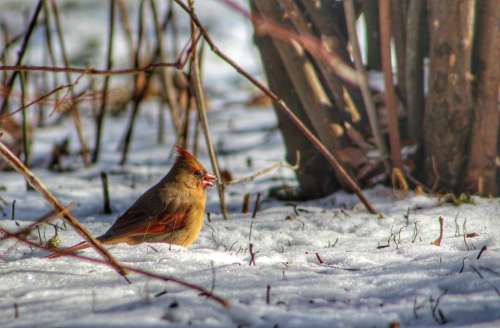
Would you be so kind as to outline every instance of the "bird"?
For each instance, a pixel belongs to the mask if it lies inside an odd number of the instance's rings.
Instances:
[[[111,244],[126,243],[130,245],[135,245],[144,242],[174,244],[189,247],[198,237],[203,225],[206,202],[206,190],[215,185],[216,177],[207,171],[199,161],[183,147],[175,146],[178,155],[170,171],[157,183],[140,196],[114,223],[105,233],[97,238],[102,244]],[[65,249],[63,252],[52,253],[48,258],[54,258],[90,247],[89,243],[85,241]]]

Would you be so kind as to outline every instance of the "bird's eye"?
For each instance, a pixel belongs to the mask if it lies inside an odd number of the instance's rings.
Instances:
[[[195,171],[194,174],[194,176],[200,179],[203,177],[203,172],[199,171]]]

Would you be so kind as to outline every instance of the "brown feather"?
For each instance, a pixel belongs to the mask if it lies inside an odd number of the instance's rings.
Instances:
[[[173,166],[167,175],[158,183],[149,189],[136,200],[128,210],[123,213],[105,233],[97,238],[104,244],[126,243],[131,244],[137,244],[143,242],[161,242],[189,246],[196,240],[202,227],[205,210],[206,194],[198,173],[205,174],[206,170],[198,160],[182,147],[177,147],[178,156]],[[66,250],[71,252],[89,247],[88,243],[82,242]],[[51,258],[58,257],[58,254],[51,254]]]
[[[185,149],[182,147],[177,145],[176,150],[178,153],[174,167],[184,168],[188,169],[192,171],[199,171],[203,173],[207,172],[206,171],[201,163],[190,153]]]

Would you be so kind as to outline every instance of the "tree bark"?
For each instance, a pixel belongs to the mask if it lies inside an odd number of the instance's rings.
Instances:
[[[500,2],[496,0],[478,0],[475,48],[475,53],[473,65],[475,86],[474,94],[475,98],[474,118],[467,176],[466,190],[486,195],[498,195],[497,176],[497,167],[496,162],[498,154],[497,147],[498,140],[499,114],[500,107],[498,98],[499,94],[500,74],[500,62],[498,58],[500,54]]]
[[[406,63],[405,67],[406,91],[406,101],[408,117],[408,136],[419,143],[421,142],[422,128],[422,122],[425,104],[424,87],[424,69],[423,65],[424,49],[423,35],[425,31],[423,27],[425,4],[425,0],[410,0],[409,4],[408,15],[406,27],[407,32],[406,39]]]
[[[367,69],[372,70],[381,70],[381,63],[380,40],[379,11],[378,4],[378,0],[371,0],[367,1],[363,1],[363,9],[366,25],[366,45],[367,49],[366,53],[367,65]]]
[[[468,148],[472,119],[472,103],[470,79],[470,71],[474,6],[474,0],[429,0],[428,5],[431,36],[430,45],[430,65],[429,88],[430,92],[427,101],[424,122],[424,150],[425,160],[424,167],[427,184],[438,190],[459,192],[463,186],[463,177],[467,162]]]
[[[299,10],[302,9],[306,22],[309,27],[309,33],[317,37],[328,47],[342,58],[344,62],[354,67],[349,53],[347,49],[348,39],[347,27],[342,2],[330,1],[326,0],[316,2],[308,0],[285,0],[280,3],[295,2],[300,5]],[[337,77],[332,68],[332,67],[312,58],[311,61],[317,69],[319,77],[326,90],[329,97],[335,105],[335,111],[339,113],[341,119],[350,124],[365,135],[370,134],[369,120],[364,105],[361,93],[359,88],[346,83]]]
[[[385,91],[384,93],[385,105],[388,115],[388,127],[390,147],[390,155],[393,168],[397,168],[402,171],[403,169],[403,165],[401,153],[401,146],[398,115],[397,102],[394,87],[391,60],[391,47],[390,43],[391,39],[391,27],[390,4],[389,0],[379,0],[379,12],[381,35],[382,64],[384,73],[384,81]]]
[[[393,40],[395,50],[397,70],[397,85],[399,97],[406,106],[406,82],[405,78],[406,64],[406,42],[407,34],[406,27],[408,8],[408,0],[391,0],[391,16]]]
[[[311,86],[305,86],[307,79],[305,75],[305,59],[295,54],[297,62],[289,67],[284,57],[288,57],[287,51],[294,51],[291,46],[268,36],[261,36],[256,34],[254,39],[259,49],[270,88],[286,102],[302,122],[310,129],[318,135],[330,135],[325,144],[329,149],[334,149],[335,138],[325,129],[322,134],[317,132],[318,124],[314,125],[306,111],[311,110],[317,111],[315,115],[317,120],[328,120],[328,116],[318,115],[323,112],[316,92],[312,91]],[[280,110],[275,109],[280,130],[283,135],[287,151],[287,162],[296,163],[296,151],[300,152],[301,161],[297,176],[300,186],[301,196],[309,198],[321,197],[338,190],[339,184],[335,176],[335,172],[304,137],[299,137],[301,133]],[[266,10],[265,16],[277,21],[282,17],[279,13],[278,3],[256,0],[251,2],[253,13],[263,15],[262,9]],[[290,69],[298,66],[298,70]],[[315,103],[317,107],[313,109]]]

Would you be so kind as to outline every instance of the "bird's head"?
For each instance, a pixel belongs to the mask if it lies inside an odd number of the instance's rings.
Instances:
[[[174,169],[178,171],[181,176],[186,182],[191,183],[204,189],[214,186],[216,181],[216,177],[212,174],[207,171],[203,166],[192,154],[182,147],[176,145],[176,149],[178,154],[176,161],[174,165]]]

